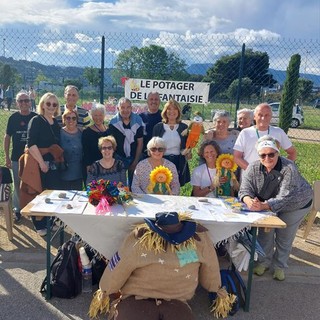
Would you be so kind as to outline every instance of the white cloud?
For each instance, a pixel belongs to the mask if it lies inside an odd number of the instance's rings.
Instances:
[[[244,41],[247,47],[261,51],[267,51],[270,56],[274,55],[271,63],[282,64],[282,69],[286,68],[291,54],[298,53],[305,55],[306,50],[310,51],[308,62],[302,58],[302,69],[313,70],[319,66],[318,44],[313,46],[308,42],[311,37],[319,42],[320,21],[319,17],[320,5],[318,0],[270,0],[266,1],[256,0],[199,0],[195,1],[169,0],[158,1],[154,0],[118,0],[113,3],[101,1],[51,0],[9,0],[1,4],[1,13],[0,28],[28,30],[30,28],[39,30],[38,34],[30,32],[30,39],[16,32],[12,38],[5,31],[0,35],[7,39],[6,54],[14,57],[17,40],[21,48],[27,46],[29,52],[38,53],[39,61],[43,51],[68,55],[78,55],[79,60],[73,59],[72,63],[98,64],[97,55],[101,53],[100,45],[102,34],[106,35],[107,54],[106,63],[110,65],[121,51],[135,45],[139,47],[154,44],[163,46],[168,52],[175,52],[189,64],[213,62],[221,56],[241,51],[241,46]],[[278,46],[277,42],[284,39],[306,39],[305,49],[301,46],[301,42],[290,43],[290,49]],[[282,52],[286,51],[285,58],[281,61],[276,59]],[[44,30],[55,30],[55,36]],[[125,33],[130,35],[127,40],[123,37]],[[23,56],[23,49],[18,55]],[[14,37],[19,36],[19,41]]]
[[[320,5],[318,0],[270,0],[266,1],[256,0],[199,0],[195,1],[167,0],[162,1],[152,0],[118,0],[113,3],[101,1],[35,0],[22,1],[18,0],[12,0],[1,3],[1,16],[0,27],[13,27],[19,24],[49,28],[75,30],[80,29],[102,32],[126,31],[135,32],[153,32],[166,31],[183,34],[189,29],[194,33],[226,33],[233,32],[238,29],[260,30],[265,29],[285,37],[314,38],[319,38],[320,21],[319,17]]]
[[[75,38],[81,42],[86,43],[94,42],[97,40],[85,34],[81,33],[76,33],[75,36]]]
[[[42,51],[52,53],[58,53],[66,55],[73,55],[81,53],[86,53],[87,51],[86,49],[75,43],[69,43],[61,41],[57,41],[57,42],[40,43],[36,46]]]
[[[247,47],[262,46],[266,43],[270,44],[274,40],[280,39],[279,35],[266,30],[262,30],[258,31],[245,29],[238,29],[232,32],[226,34],[220,33],[193,33],[189,30],[183,35],[175,33],[164,32],[160,32],[158,37],[154,38],[149,37],[142,40],[142,46],[147,46],[153,44],[164,47],[169,52],[174,52],[179,55],[183,52],[187,63],[195,62],[195,57],[198,63],[206,63],[209,61],[215,61],[218,57],[241,51],[241,46],[245,41]]]

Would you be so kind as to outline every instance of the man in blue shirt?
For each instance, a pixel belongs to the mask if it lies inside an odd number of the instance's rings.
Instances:
[[[161,110],[159,110],[160,102],[160,97],[158,92],[150,92],[148,95],[147,100],[148,110],[145,112],[140,114],[141,117],[145,125],[145,131],[146,133],[144,137],[144,145],[143,149],[145,156],[146,157],[147,157],[146,150],[146,146],[147,144],[151,139],[153,135],[153,127],[158,123],[162,121]]]

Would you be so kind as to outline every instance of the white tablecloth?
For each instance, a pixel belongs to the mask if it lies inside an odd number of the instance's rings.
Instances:
[[[266,216],[267,215],[255,212],[235,213],[228,207],[220,199],[206,198],[208,202],[201,202],[203,198],[175,196],[144,195],[135,198],[131,204],[123,206],[117,205],[111,207],[111,212],[104,215],[97,215],[95,211],[95,207],[88,203],[86,207],[82,213],[65,213],[69,211],[67,210],[55,213],[61,220],[78,234],[95,249],[108,258],[113,255],[128,232],[132,229],[133,225],[144,222],[144,218],[154,218],[157,212],[165,211],[190,212],[195,220],[203,224],[209,231],[213,243],[217,243],[235,234],[252,223]]]

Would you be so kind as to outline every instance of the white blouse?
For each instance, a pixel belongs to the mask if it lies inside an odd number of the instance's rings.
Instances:
[[[180,154],[181,144],[181,139],[178,132],[177,133],[178,124],[174,125],[174,127],[172,130],[168,124],[164,124],[164,128],[165,132],[162,137],[165,141],[167,146],[166,150],[165,155],[178,155]]]

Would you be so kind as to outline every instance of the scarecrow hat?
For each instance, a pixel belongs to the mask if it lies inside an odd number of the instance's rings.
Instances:
[[[190,238],[193,237],[196,231],[197,224],[193,221],[180,221],[179,216],[177,212],[160,212],[156,214],[155,219],[150,219],[146,218],[144,219],[147,224],[150,228],[150,229],[159,234],[162,238],[166,240],[170,243],[174,245],[178,245],[184,242]]]

